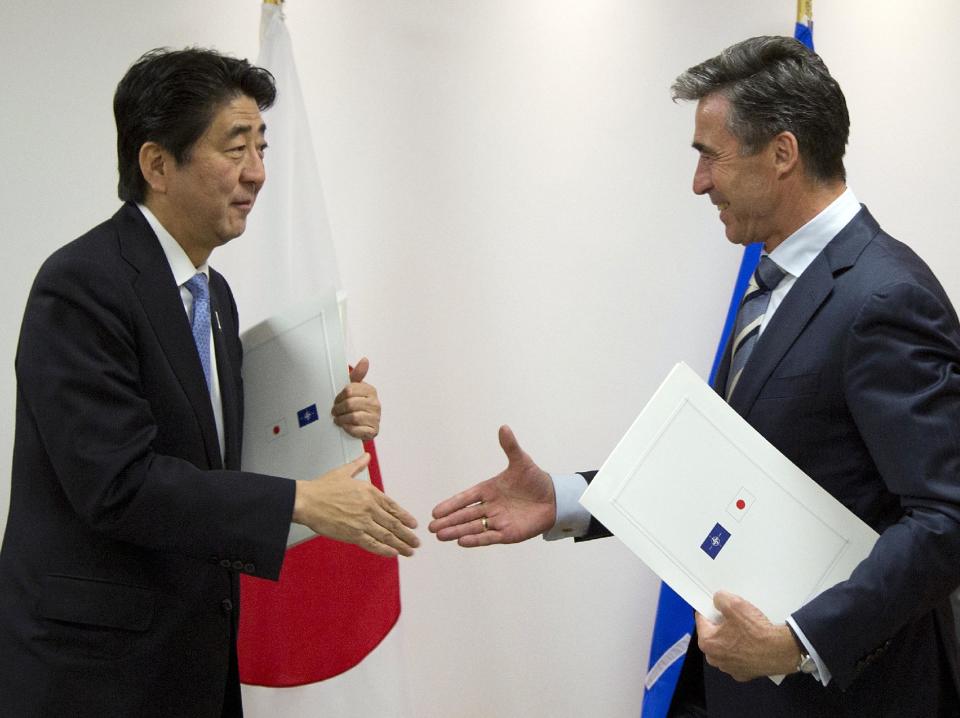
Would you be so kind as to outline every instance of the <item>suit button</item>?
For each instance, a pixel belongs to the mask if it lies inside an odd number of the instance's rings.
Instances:
[[[231,567],[231,563],[229,559],[223,559],[219,562],[221,567],[230,569],[229,568]]]
[[[239,571],[243,569],[244,564],[241,560],[237,560],[232,563],[232,568],[235,570]]]
[[[255,572],[255,565],[251,563],[248,563],[244,565],[243,569],[246,573],[250,573],[251,574]]]
[[[221,603],[221,608],[223,613],[228,615],[231,613],[233,606],[231,599],[224,599]]]

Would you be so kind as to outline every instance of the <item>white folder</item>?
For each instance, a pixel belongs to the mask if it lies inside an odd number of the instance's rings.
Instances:
[[[610,455],[580,500],[582,505],[641,558],[658,575],[701,614],[719,621],[712,597],[720,589],[740,595],[758,607],[776,624],[821,592],[849,577],[856,565],[870,553],[878,535],[766,441],[685,364],[680,363],[671,372]]]
[[[243,372],[245,401],[242,464],[244,470],[305,480],[310,480],[361,455],[363,451],[362,442],[348,435],[334,424],[330,413],[335,396],[350,382],[336,295],[332,293],[327,297],[306,303],[269,319],[247,330],[241,337],[244,348]],[[288,547],[316,536],[308,527],[291,523]],[[369,479],[365,470],[356,478]]]

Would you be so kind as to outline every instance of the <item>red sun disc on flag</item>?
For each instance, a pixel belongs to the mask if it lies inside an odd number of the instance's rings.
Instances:
[[[353,668],[384,639],[399,618],[400,606],[398,561],[374,555],[353,545],[318,537],[292,547],[287,552],[278,583],[241,574],[241,605],[238,653],[241,682],[252,685],[283,687],[310,684],[331,678]],[[372,456],[368,469],[372,483],[383,490],[374,442],[364,442],[364,449]]]

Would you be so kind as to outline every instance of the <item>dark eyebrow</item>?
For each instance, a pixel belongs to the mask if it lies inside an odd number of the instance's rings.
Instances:
[[[228,133],[227,139],[232,139],[238,136],[251,132],[253,126],[246,124],[237,124],[232,127]],[[266,130],[266,126],[263,122],[259,128],[259,134],[264,135]]]

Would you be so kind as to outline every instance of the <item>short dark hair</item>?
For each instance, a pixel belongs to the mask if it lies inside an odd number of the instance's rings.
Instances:
[[[118,85],[114,98],[114,115],[116,121],[119,177],[118,192],[121,201],[143,202],[146,194],[146,183],[139,166],[139,152],[144,143],[152,140],[171,153],[178,165],[189,161],[191,149],[207,128],[220,107],[240,95],[251,97],[262,111],[269,108],[275,100],[276,90],[273,77],[267,70],[208,49],[192,48],[177,50],[158,48],[145,53],[128,70]]]
[[[796,136],[807,173],[815,179],[826,181],[845,178],[843,159],[849,133],[849,117],[843,93],[819,56],[793,37],[765,36],[748,39],[725,49],[717,56],[689,69],[678,77],[671,88],[674,100],[697,100],[717,92],[729,101],[731,109],[727,127],[741,144],[743,155],[755,154],[780,132],[789,131]]]

